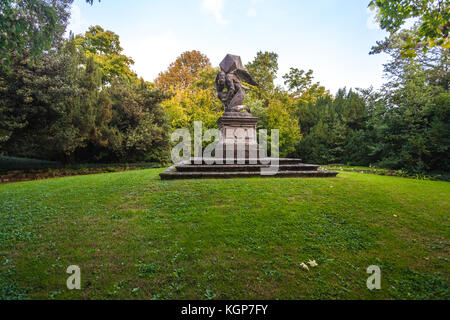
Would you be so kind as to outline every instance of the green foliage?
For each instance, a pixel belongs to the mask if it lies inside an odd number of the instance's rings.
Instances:
[[[137,77],[135,73],[131,71],[131,67],[134,63],[133,60],[122,53],[123,49],[120,44],[119,36],[112,31],[106,30],[99,26],[91,26],[87,32],[83,35],[78,35],[74,38],[78,48],[82,48],[86,53],[88,57],[92,57],[99,66],[102,73],[102,80],[103,84],[110,84],[116,79],[127,79],[131,81],[136,79]]]
[[[297,68],[290,68],[290,72],[282,77],[285,79],[284,83],[287,87],[289,92],[295,96],[295,97],[299,97],[304,94],[307,90],[311,90],[312,87],[319,87],[319,83],[312,84],[313,75],[312,77],[313,71],[311,70],[305,73],[305,71]]]
[[[62,40],[62,36],[65,30],[70,14],[69,10],[73,0],[0,0],[0,61],[2,65],[6,65],[10,63],[12,59],[12,55],[20,55],[25,54],[33,58],[37,58],[41,56],[44,51],[48,50]],[[88,3],[93,4],[93,0],[87,0]]]
[[[12,65],[12,72],[4,68],[0,69],[0,91],[4,98],[0,102],[0,111],[3,116],[0,122],[0,130],[3,153],[19,156],[52,160],[71,161],[77,160],[88,161],[163,161],[167,158],[168,140],[168,128],[166,116],[159,103],[167,97],[144,81],[116,76],[108,86],[103,85],[103,70],[94,57],[83,50],[78,50],[74,40],[69,40],[64,46],[43,56],[40,65],[17,56]]]
[[[247,102],[251,108],[253,115],[259,117],[258,129],[268,129],[268,147],[270,150],[270,130],[275,129],[279,129],[279,151],[281,157],[286,157],[294,152],[296,143],[301,137],[299,122],[292,114],[293,102],[291,98],[287,93],[277,89],[274,92],[267,96],[268,105],[266,106],[264,100],[260,100],[251,95],[247,98]]]
[[[363,165],[377,164],[382,167],[397,169],[404,169],[412,173],[449,170],[448,152],[449,140],[449,109],[450,105],[449,94],[438,87],[430,85],[426,79],[426,73],[416,63],[405,66],[401,82],[396,80],[385,87],[385,93],[381,96],[375,93],[361,91],[360,93],[340,91],[334,99],[328,98],[320,99],[315,103],[298,105],[298,115],[304,138],[298,143],[296,155],[307,161],[323,164],[330,163],[347,163]]]
[[[20,54],[25,51],[34,56],[40,55],[42,51],[50,48],[55,39],[55,36],[60,35],[67,21],[69,14],[69,6],[71,2],[63,0],[55,1],[55,5],[43,0],[0,0],[0,56],[2,59],[2,63],[9,62],[11,53],[15,52]]]
[[[193,129],[193,125],[194,121],[203,121],[203,129],[217,128],[216,122],[223,112],[223,108],[222,104],[217,97],[215,86],[215,78],[218,70],[210,67],[206,67],[199,72],[196,80],[186,88],[172,89],[172,97],[162,103],[169,115],[172,128],[184,128]]]
[[[397,33],[408,19],[412,18],[417,20],[417,24],[416,32],[405,38],[405,42],[402,47],[402,54],[405,56],[414,56],[416,53],[415,49],[422,46],[425,51],[434,46],[439,46],[445,49],[450,49],[450,44],[448,36],[450,25],[450,2],[447,0],[372,0],[368,6],[378,11],[378,17],[381,28],[389,32],[391,36]]]
[[[297,112],[304,137],[298,144],[296,154],[304,160],[315,162],[321,164],[341,162],[349,156],[346,149],[346,145],[352,137],[354,133],[365,126],[365,119],[366,113],[364,101],[359,95],[351,90],[348,92],[344,89],[339,91],[334,99],[330,96],[324,95],[314,102],[304,103],[301,99],[297,104]]]
[[[258,90],[260,97],[265,93],[270,93],[274,88],[274,82],[278,69],[278,54],[271,52],[265,52],[259,51],[253,61],[248,63],[246,66],[247,69],[254,79],[258,84]]]
[[[379,127],[382,144],[383,159],[380,164],[396,169],[403,168],[413,172],[423,172],[433,170],[449,170],[448,156],[449,138],[450,102],[448,93],[443,92],[441,88],[429,85],[426,81],[426,74],[422,68],[415,64],[405,65],[405,72],[400,83],[395,82],[395,87],[390,89],[386,96],[388,108],[383,119],[383,126]]]
[[[154,161],[163,162],[168,160],[169,139],[168,135],[169,129],[168,119],[164,110],[159,104],[168,97],[158,90],[154,90],[149,84],[142,80],[134,82],[123,82],[115,81],[105,91],[111,99],[111,121],[108,123],[110,131],[106,145],[102,140],[97,144],[100,148],[97,154],[103,154],[100,151],[106,152],[105,159],[110,160],[115,159],[118,161]]]

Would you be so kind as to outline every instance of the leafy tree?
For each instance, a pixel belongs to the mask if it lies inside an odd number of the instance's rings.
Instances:
[[[14,155],[50,159],[66,160],[75,149],[83,145],[88,136],[92,136],[92,122],[97,116],[105,99],[104,93],[97,91],[101,83],[100,73],[96,64],[92,59],[88,59],[76,50],[74,43],[71,41],[57,51],[53,51],[44,55],[41,64],[32,63],[31,58],[25,59],[21,56],[13,60],[12,72],[6,68],[1,68],[0,80],[2,84],[0,88],[3,98],[0,103],[0,112],[5,120],[0,122],[3,143],[3,151]]]
[[[357,93],[350,90],[340,89],[334,98],[329,95],[324,95],[315,100],[311,100],[308,104],[301,100],[297,101],[297,114],[304,138],[297,145],[296,155],[303,158],[306,161],[316,162],[321,164],[330,163],[345,162],[353,160],[348,152],[348,144],[356,133],[365,129],[367,118],[367,106],[363,98]],[[356,161],[362,160],[358,158]]]
[[[0,92],[3,98],[0,102],[0,132],[2,139],[1,150],[2,154],[63,161],[166,161],[169,146],[168,132],[169,126],[166,114],[160,104],[167,96],[153,89],[153,85],[142,80],[117,78],[108,86],[102,86],[102,70],[92,55],[88,55],[84,50],[78,50],[73,40],[69,40],[64,46],[43,56],[41,64],[30,63],[22,57],[14,60],[12,72],[1,67],[0,80]]]
[[[109,84],[113,82],[113,80],[119,78],[131,80],[136,78],[136,74],[131,70],[131,66],[135,63],[132,59],[123,54],[123,49],[120,44],[119,36],[112,31],[106,30],[99,26],[91,26],[87,32],[83,35],[78,35],[74,38],[78,46],[86,51],[87,55],[92,57],[99,65],[102,72],[102,80],[104,84]]]
[[[306,72],[297,68],[291,68],[289,73],[283,76],[283,79],[285,79],[284,84],[288,86],[288,91],[292,93],[296,98],[302,95],[306,90],[312,86],[313,73],[312,69]]]
[[[387,84],[384,89],[385,93],[383,99],[388,107],[384,115],[379,135],[382,143],[382,154],[381,165],[397,169],[402,168],[412,172],[422,172],[434,170],[448,170],[448,160],[449,132],[444,123],[448,124],[450,103],[448,94],[442,88],[429,84],[426,73],[420,65],[416,63],[404,64],[402,77],[398,80]],[[436,128],[442,128],[437,132]]]
[[[276,97],[270,101],[269,105],[261,117],[261,122],[259,126],[266,129],[279,129],[279,151],[281,157],[287,157],[295,151],[295,143],[301,139],[300,127],[298,120],[292,116],[291,109],[290,107],[292,103],[289,98],[285,96],[285,93],[277,92]]]
[[[160,91],[153,89],[153,85],[141,79],[133,82],[115,80],[105,91],[111,100],[111,120],[108,125],[111,133],[108,138],[107,144],[102,144],[98,143],[90,146],[95,150],[95,154],[102,155],[102,160],[127,162],[128,161],[151,161],[164,162],[168,160],[169,150],[169,124],[167,114],[160,104],[168,97]]]
[[[305,71],[297,68],[290,68],[290,72],[284,75],[282,79],[285,79],[284,84],[288,87],[288,91],[296,98],[305,103],[312,102],[316,101],[319,97],[329,94],[325,87],[321,86],[319,82],[313,83],[313,71],[311,70],[305,73]]]
[[[169,114],[172,128],[193,128],[193,121],[203,121],[203,129],[213,128],[217,127],[216,122],[223,112],[223,108],[222,103],[218,100],[215,87],[215,78],[218,70],[210,67],[204,69],[200,72],[196,81],[191,84],[189,88],[183,89],[179,88],[172,91],[172,97],[162,103]]]
[[[61,40],[70,15],[69,10],[73,0],[0,0],[0,62],[5,65],[11,61],[11,55],[21,54],[25,52],[31,57],[36,58],[40,56],[45,50],[49,50],[56,43]],[[94,0],[87,0],[87,2],[92,4]]]
[[[450,71],[449,73],[450,60],[449,51],[440,47],[433,47],[426,51],[419,50],[415,56],[406,56],[402,54],[402,49],[406,41],[410,34],[416,32],[413,30],[404,30],[378,43],[372,49],[371,54],[387,53],[392,58],[388,63],[384,65],[384,71],[390,80],[399,80],[404,73],[404,65],[412,62],[417,63],[423,68],[427,75],[429,82],[442,87],[445,91],[450,88]]]
[[[271,93],[274,89],[274,82],[278,69],[278,54],[271,52],[265,52],[259,51],[253,61],[248,63],[246,67],[249,72],[258,84],[258,92],[260,97],[262,97],[264,93]]]
[[[435,46],[439,46],[445,49],[450,49],[450,44],[448,36],[450,25],[450,2],[447,0],[372,0],[368,6],[377,10],[381,28],[389,32],[391,36],[397,33],[408,19],[412,18],[417,20],[417,32],[409,34],[401,48],[403,55],[412,56],[416,54],[415,48],[421,47],[425,50]]]
[[[160,73],[155,82],[156,87],[166,90],[182,90],[188,88],[194,81],[198,80],[201,72],[206,68],[210,68],[211,66],[209,58],[198,51],[194,50],[182,53],[169,67],[167,71]]]

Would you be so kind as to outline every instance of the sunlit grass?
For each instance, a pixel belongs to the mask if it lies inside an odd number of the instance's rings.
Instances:
[[[450,185],[446,182],[425,181],[346,172],[333,179],[260,179],[161,181],[158,176],[162,168],[137,171],[64,178],[0,185],[0,298],[63,299],[212,299],[314,299],[318,298],[345,299],[413,299],[449,298],[449,277],[448,254]],[[69,291],[66,287],[66,268],[70,265],[80,265],[82,277],[82,290]],[[369,291],[366,287],[366,268],[377,264],[382,270],[382,290]],[[310,260],[317,260],[318,266],[306,272],[299,265]]]

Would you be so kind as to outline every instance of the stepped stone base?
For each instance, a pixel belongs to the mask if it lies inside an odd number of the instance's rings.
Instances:
[[[270,164],[260,164],[261,159],[257,160],[257,164],[250,164],[257,159],[241,159],[244,164],[230,164],[226,164],[226,159],[222,159],[224,164],[207,164],[216,159],[203,159],[201,164],[195,164],[194,158],[178,165],[173,166],[160,174],[162,180],[188,179],[223,178],[234,178],[263,177],[310,178],[316,177],[321,178],[336,177],[339,172],[318,170],[319,165],[304,164],[298,159],[279,159],[278,171],[273,175],[263,175],[261,169],[270,167]]]

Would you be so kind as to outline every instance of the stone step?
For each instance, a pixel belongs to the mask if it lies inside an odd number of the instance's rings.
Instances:
[[[213,158],[192,158],[189,160],[184,162],[184,164],[197,164],[220,165],[226,165],[242,163],[247,164],[256,164],[269,163],[266,165],[270,165],[272,158],[260,158],[254,159],[250,158],[240,159],[233,159],[233,163],[228,163],[226,158],[219,159]],[[285,158],[279,158],[278,161],[279,165],[303,164],[301,159]],[[195,163],[196,161],[200,163]],[[216,160],[220,160],[219,162]],[[214,162],[211,164],[209,163]]]
[[[283,171],[279,172],[275,175],[269,176],[261,176],[259,172],[181,172],[175,171],[175,167],[173,167],[160,174],[162,180],[190,179],[206,179],[211,178],[215,179],[226,178],[240,178],[259,177],[294,178],[298,177],[309,178],[321,178],[336,177],[339,172],[327,171]]]
[[[176,166],[176,171],[181,172],[260,172],[262,168],[269,168],[269,165],[264,165],[258,164],[256,165],[250,164],[218,165],[205,165],[184,164]],[[300,164],[283,164],[278,166],[278,171],[282,172],[287,171],[314,171],[318,169],[320,165]]]

